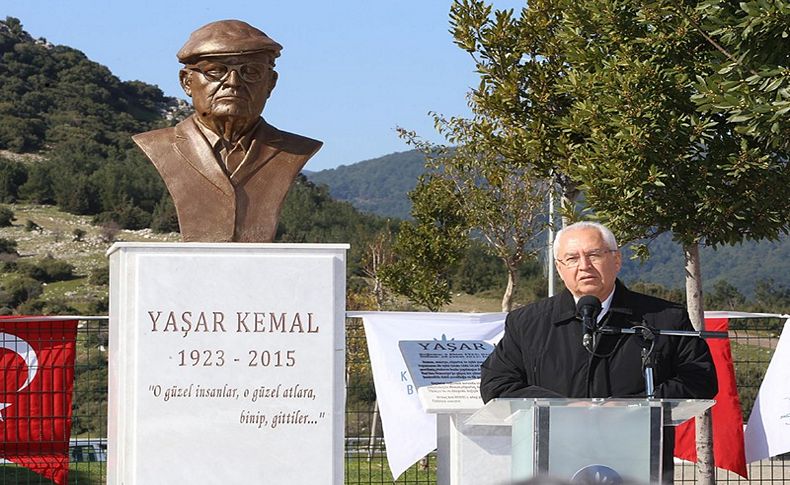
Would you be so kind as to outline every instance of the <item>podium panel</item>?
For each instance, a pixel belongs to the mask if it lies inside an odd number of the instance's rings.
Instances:
[[[548,414],[548,429],[544,423],[538,431],[551,437],[538,444],[538,458],[541,472],[546,472],[553,476],[574,478],[577,474],[594,473],[607,473],[608,468],[621,477],[650,477],[652,482],[658,482],[661,465],[661,408],[645,406],[613,407],[591,406],[578,408],[570,407],[538,407],[538,414]],[[517,459],[522,457],[514,453],[514,473]],[[522,475],[517,478],[527,478],[532,475]],[[651,433],[656,433],[657,439],[652,438]]]
[[[597,477],[592,483],[616,483],[628,479],[649,483],[661,482],[663,426],[674,426],[700,413],[715,403],[711,400],[582,399],[495,399],[473,414],[457,414],[449,416],[449,445],[444,452],[450,455],[449,477],[439,483],[457,485],[500,485],[515,480],[522,480],[538,474],[545,474],[569,480]]]
[[[110,248],[110,328],[108,485],[164,483],[216,484],[221,483],[304,483],[334,485],[343,483],[345,252],[347,245],[324,245],[165,243],[119,243]]]

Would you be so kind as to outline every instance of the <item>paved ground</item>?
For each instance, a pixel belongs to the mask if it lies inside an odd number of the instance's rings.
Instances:
[[[766,348],[775,349],[779,340],[777,336],[763,334],[759,334],[743,330],[731,330],[729,333],[730,340],[740,344],[746,344]]]

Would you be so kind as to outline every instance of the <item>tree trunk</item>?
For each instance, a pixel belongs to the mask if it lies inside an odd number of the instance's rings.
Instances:
[[[684,250],[686,270],[686,285],[687,307],[692,324],[696,330],[704,330],[704,314],[702,288],[701,265],[699,250],[699,244],[684,245]],[[709,485],[715,484],[715,469],[713,451],[711,414],[709,409],[704,414],[696,416],[697,464],[696,484]]]
[[[575,183],[574,183],[565,177],[560,177],[557,182],[560,186],[561,194],[562,226],[563,228],[574,222],[576,211],[575,209],[577,200],[580,193]],[[573,217],[568,216],[573,213]]]
[[[556,220],[555,213],[555,194],[554,187],[553,184],[549,192],[548,223],[547,240],[547,251],[545,263],[546,265],[547,282],[548,286],[547,291],[549,297],[554,296],[556,288],[555,279],[553,248],[554,244],[555,232],[554,221]]]
[[[514,293],[516,285],[517,279],[517,268],[510,264],[507,264],[508,278],[507,284],[502,300],[501,307],[503,312],[507,312],[511,311],[513,303]]]
[[[556,272],[554,262],[554,241],[556,232],[554,224],[556,220],[554,199],[555,191],[551,189],[550,194],[549,225],[550,229],[549,231],[546,264],[547,268],[548,294],[549,298],[557,293],[557,283]],[[559,182],[561,194],[560,199],[561,215],[561,228],[565,228],[574,221],[567,216],[569,208],[575,207],[579,192],[574,185],[566,186]]]

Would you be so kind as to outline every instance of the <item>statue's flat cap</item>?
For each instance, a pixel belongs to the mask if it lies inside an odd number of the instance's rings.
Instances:
[[[178,61],[187,62],[193,59],[207,56],[240,55],[261,52],[267,52],[274,58],[278,57],[282,46],[270,38],[263,32],[242,21],[236,20],[221,20],[204,25],[193,32],[187,41],[177,54]]]

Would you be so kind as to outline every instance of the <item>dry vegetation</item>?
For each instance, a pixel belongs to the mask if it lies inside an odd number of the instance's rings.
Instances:
[[[52,206],[30,205],[10,205],[16,219],[11,227],[0,228],[0,238],[12,239],[17,242],[18,261],[37,261],[48,256],[66,261],[74,266],[75,278],[65,281],[60,281],[47,284],[41,298],[45,300],[64,299],[73,307],[79,309],[89,308],[89,302],[107,297],[107,285],[90,284],[89,278],[92,272],[101,271],[106,267],[106,252],[114,242],[148,241],[153,242],[176,241],[180,238],[176,233],[157,234],[148,229],[136,231],[123,230],[110,226],[96,226],[91,223],[91,216],[81,216],[65,213]],[[0,285],[10,275],[4,271],[0,276]]]

